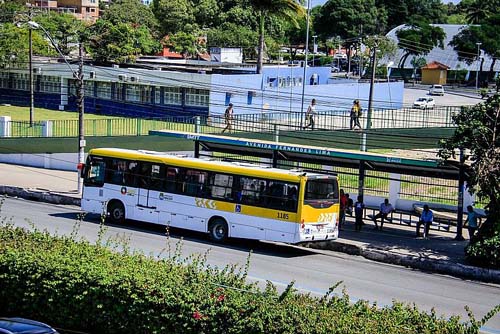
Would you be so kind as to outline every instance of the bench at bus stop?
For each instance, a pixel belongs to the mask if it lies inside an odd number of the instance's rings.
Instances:
[[[386,219],[384,219],[384,224],[386,223],[404,225],[410,227],[415,227],[420,219],[420,214],[415,211],[396,209],[390,213]],[[434,220],[431,226],[431,229],[439,231],[443,231],[450,232],[452,227],[456,226],[457,222],[456,213],[454,217],[441,217],[438,215],[434,215]],[[378,206],[365,206],[365,212],[364,216],[372,221],[376,214],[379,213],[380,209]],[[380,223],[381,218],[376,220]]]

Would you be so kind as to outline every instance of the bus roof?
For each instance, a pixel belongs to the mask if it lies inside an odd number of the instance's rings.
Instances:
[[[264,178],[275,178],[283,181],[298,182],[303,177],[311,178],[324,177],[326,174],[313,173],[295,170],[288,170],[266,167],[248,163],[229,162],[214,160],[189,157],[174,154],[166,152],[161,152],[142,150],[136,150],[113,148],[96,148],[90,150],[89,154],[93,155],[116,158],[121,158],[125,159],[169,164],[181,167],[188,167],[205,170],[231,173],[257,177]]]

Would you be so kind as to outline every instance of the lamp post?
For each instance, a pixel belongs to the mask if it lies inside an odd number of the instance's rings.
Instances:
[[[315,65],[315,61],[314,63],[315,57],[315,55],[317,51],[316,41],[317,35],[313,35],[312,38],[313,36],[313,50],[312,67],[316,66]]]
[[[482,43],[478,42],[476,43],[477,47],[477,57],[478,65],[476,75],[476,82],[475,87],[477,91],[478,88],[478,79],[480,67],[480,47]]]
[[[311,0],[307,0],[307,8],[306,29],[306,38],[305,55],[305,59],[303,73],[302,88],[301,107],[300,122],[300,126],[301,130],[303,126],[303,120],[302,116],[304,108],[304,96],[305,92],[306,76],[307,63],[308,55],[309,30],[310,22],[310,12]]]
[[[29,20],[28,24],[31,29],[38,29],[42,30],[64,61],[72,73],[77,85],[77,100],[79,129],[78,136],[78,177],[77,181],[78,187],[78,193],[82,193],[83,186],[80,172],[84,162],[84,149],[86,145],[84,137],[84,97],[83,62],[83,47],[81,41],[79,45],[79,62],[78,71],[75,71],[68,62],[63,54],[51,36],[45,28],[36,22]]]

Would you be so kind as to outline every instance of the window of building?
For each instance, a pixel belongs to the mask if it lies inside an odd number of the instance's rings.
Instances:
[[[96,89],[97,89],[96,94],[96,95],[98,98],[107,99],[111,99],[112,97],[112,84],[109,82],[97,82]]]
[[[180,87],[164,87],[164,104],[179,105],[183,104],[182,103],[182,93]],[[159,102],[159,97],[158,99],[158,104]]]
[[[9,73],[7,72],[0,72],[0,88],[9,88]]]
[[[126,92],[125,99],[126,101],[135,102],[140,102],[141,100],[141,89],[140,85],[132,85],[128,84],[127,86],[126,84]]]
[[[13,87],[11,88],[18,90],[29,90],[29,75],[24,73],[14,73],[15,74],[12,74],[13,83],[12,81]],[[34,83],[35,82],[35,78],[33,78]]]
[[[61,91],[61,78],[59,77],[45,75],[41,75],[40,78],[40,92],[49,93],[60,93]]]
[[[197,106],[207,106],[208,108],[209,102],[209,90],[191,88],[187,88],[186,91],[186,105]]]

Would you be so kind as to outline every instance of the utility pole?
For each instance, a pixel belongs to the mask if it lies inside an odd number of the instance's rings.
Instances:
[[[302,89],[301,104],[300,123],[300,127],[302,130],[303,124],[303,116],[302,118],[304,107],[304,97],[305,93],[306,77],[308,54],[309,33],[310,19],[311,0],[306,1],[308,5],[307,9],[306,28],[306,38],[305,55],[305,59],[303,72]]]
[[[32,33],[32,29],[30,26],[28,31],[29,33],[29,74],[30,96],[30,107],[29,111],[30,119],[30,127],[34,126],[33,125],[34,119],[34,94],[33,61],[33,52]],[[31,4],[27,4],[28,6],[28,13],[29,21],[32,21],[33,15]]]
[[[366,128],[367,130],[371,128],[372,109],[373,97],[373,92],[375,80],[376,68],[376,56],[378,44],[376,41],[373,48],[373,53],[371,62],[372,64],[372,70],[370,83],[369,96],[368,105],[367,120],[367,124]]]
[[[478,80],[480,68],[480,47],[482,43],[478,42],[477,44],[476,42],[477,48],[477,59],[478,65],[476,75],[476,81],[475,86],[477,92],[478,86]]]
[[[79,63],[78,72],[76,77],[78,90],[77,93],[77,101],[79,121],[78,144],[78,193],[82,193],[83,186],[82,182],[81,173],[84,163],[84,149],[86,145],[84,134],[84,86],[83,63],[83,45],[81,41],[79,44]]]

